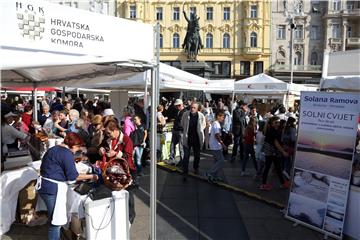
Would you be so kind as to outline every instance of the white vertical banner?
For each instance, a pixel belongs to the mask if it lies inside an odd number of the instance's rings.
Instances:
[[[324,234],[337,238],[342,238],[352,167],[357,129],[357,125],[360,109],[360,94],[342,93],[314,92],[301,92],[300,117],[298,136],[298,140],[294,165],[294,170],[286,217],[324,233]]]

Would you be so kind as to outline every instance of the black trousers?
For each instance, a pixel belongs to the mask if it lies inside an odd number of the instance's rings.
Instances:
[[[285,182],[282,174],[281,167],[281,163],[280,159],[276,156],[265,156],[265,168],[263,173],[262,184],[266,184],[267,183],[267,179],[269,171],[273,162],[274,162],[275,169],[279,179],[280,183],[282,184]]]
[[[240,154],[240,160],[242,160],[244,155],[244,151],[243,138],[242,140],[243,136],[241,135],[234,135],[234,141],[232,154],[232,158],[235,159],[237,155],[238,148],[239,148]]]
[[[184,174],[188,174],[188,168],[190,156],[191,149],[193,149],[194,156],[194,160],[193,167],[196,171],[199,167],[200,159],[200,145],[198,144],[194,144],[196,145],[192,145],[184,146],[184,157],[182,162],[183,172]]]

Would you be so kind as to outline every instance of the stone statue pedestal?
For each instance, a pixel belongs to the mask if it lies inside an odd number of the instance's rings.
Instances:
[[[213,70],[207,63],[203,62],[185,62],[181,63],[181,69],[185,71],[204,78],[210,79],[211,74],[213,71]]]
[[[182,70],[207,79],[210,79],[211,73],[212,75],[213,70],[207,63],[203,62],[184,62],[182,63],[181,64],[181,68]],[[205,97],[204,93],[200,89],[197,91],[182,91],[182,92],[184,99],[190,99],[195,97],[199,101],[203,102],[203,101]]]

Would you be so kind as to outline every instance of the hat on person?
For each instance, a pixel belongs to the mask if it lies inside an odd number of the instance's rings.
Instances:
[[[111,108],[107,108],[109,109],[105,109],[103,112],[103,115],[104,117],[109,116],[114,116],[115,115],[113,110]]]
[[[10,112],[4,115],[5,118],[10,117],[14,117],[19,115],[12,113],[14,112]]]
[[[175,107],[177,105],[182,105],[183,103],[184,102],[180,99],[176,99],[174,103]]]

